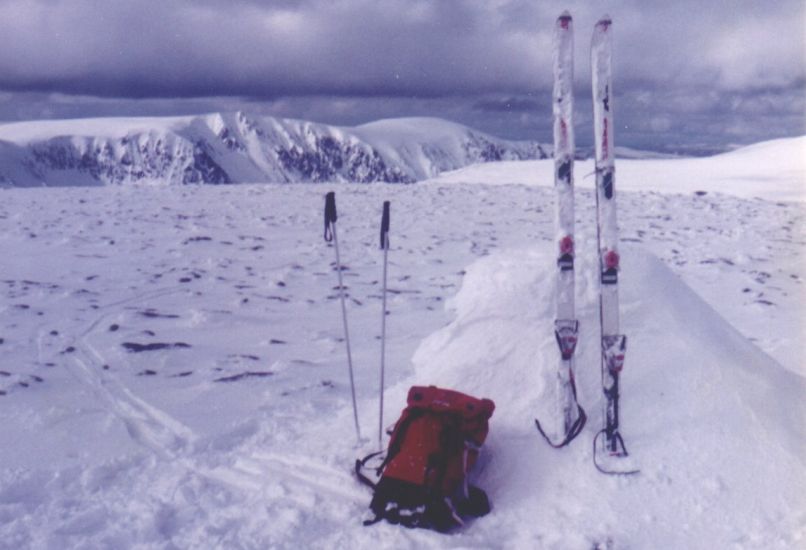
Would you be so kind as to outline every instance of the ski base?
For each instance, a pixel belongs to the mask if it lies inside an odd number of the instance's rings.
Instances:
[[[617,431],[610,434],[604,429],[597,433],[593,442],[593,458],[594,464],[598,471],[607,475],[621,475],[625,476],[634,475],[640,473],[640,469],[637,468],[634,461],[630,456],[628,452],[621,436]]]

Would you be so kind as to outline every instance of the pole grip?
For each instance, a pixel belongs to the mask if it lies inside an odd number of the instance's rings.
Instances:
[[[383,209],[380,232],[380,248],[388,250],[389,244],[389,239],[388,235],[390,226],[390,201],[384,201],[383,205]]]
[[[331,229],[331,225],[337,221],[337,214],[335,198],[335,192],[330,191],[326,194],[325,199],[324,222],[324,240],[327,242],[331,242],[333,237]]]

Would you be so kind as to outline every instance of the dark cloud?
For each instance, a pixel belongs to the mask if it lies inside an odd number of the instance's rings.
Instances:
[[[297,0],[173,0],[71,0],[0,0],[0,93],[0,118],[16,119],[15,113],[70,114],[162,114],[241,107],[271,114],[350,124],[381,117],[413,115],[444,116],[510,137],[545,136],[551,77],[551,31],[558,7],[526,0]],[[753,139],[804,132],[804,83],[806,79],[806,5],[800,0],[773,2],[731,0],[648,3],[640,0],[568,1],[564,4],[575,17],[577,116],[584,130],[590,92],[587,51],[593,24],[606,11],[615,18],[615,91],[624,139],[645,143],[703,135]]]
[[[544,94],[543,103],[532,97],[515,96],[491,98],[484,98],[474,103],[473,107],[479,111],[497,113],[522,112],[536,112],[540,109],[545,109],[549,107],[551,101],[549,94]]]
[[[55,91],[124,97],[163,96],[193,97],[224,94],[268,96],[329,93],[340,95],[451,95],[460,85],[471,91],[499,90],[509,85],[522,86],[523,71],[511,62],[513,52],[530,50],[524,45],[508,50],[503,47],[514,36],[499,22],[490,22],[469,2],[447,1],[379,2],[374,1],[289,3],[267,6],[257,2],[164,2],[160,1],[47,3],[35,0],[3,3],[0,41],[0,86],[8,90]]]

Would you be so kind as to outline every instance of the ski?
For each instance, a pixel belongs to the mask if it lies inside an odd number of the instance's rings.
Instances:
[[[574,353],[578,336],[578,322],[575,315],[574,232],[574,183],[573,172],[575,151],[573,121],[573,24],[571,15],[566,11],[559,16],[555,25],[553,39],[553,109],[555,220],[557,244],[556,308],[555,335],[560,354],[557,375],[557,404],[558,408],[556,432],[557,436],[553,439],[546,433],[536,418],[535,423],[539,432],[552,447],[559,448],[568,444],[580,433],[586,421],[586,414],[577,401],[574,373]]]
[[[600,472],[608,474],[635,474],[637,470],[624,468],[624,459],[628,453],[622,437],[619,432],[619,378],[623,367],[626,348],[626,335],[620,334],[619,321],[618,278],[620,257],[618,251],[618,231],[616,211],[611,62],[612,58],[612,21],[606,15],[595,24],[591,45],[591,60],[594,124],[597,226],[600,278],[601,371],[603,392],[605,397],[604,426],[594,438],[594,464]]]

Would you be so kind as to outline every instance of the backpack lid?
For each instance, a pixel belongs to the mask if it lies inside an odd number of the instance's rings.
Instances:
[[[434,386],[412,386],[408,392],[407,405],[411,408],[419,408],[442,413],[451,412],[456,413],[466,419],[479,418],[489,419],[492,415],[495,408],[494,402],[488,398],[479,399],[456,391],[438,388]]]

